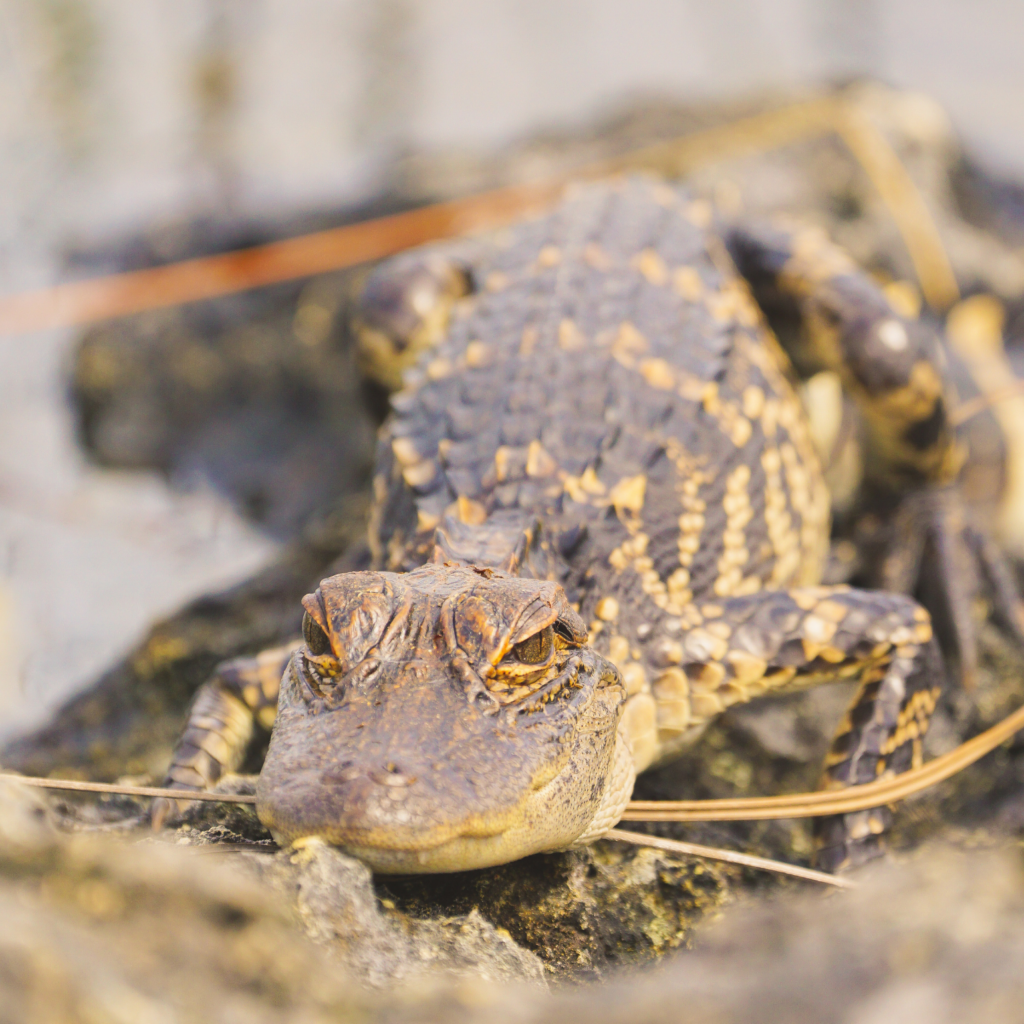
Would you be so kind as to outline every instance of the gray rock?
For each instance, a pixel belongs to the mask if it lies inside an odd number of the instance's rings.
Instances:
[[[702,930],[696,948],[668,954],[654,969],[623,972],[606,984],[546,990],[542,985],[507,982],[516,973],[539,977],[539,966],[475,913],[449,921],[408,922],[378,906],[366,868],[318,842],[275,855],[225,852],[152,841],[132,845],[103,833],[66,836],[54,829],[38,796],[18,784],[0,781],[0,1024],[31,1021],[83,1024],[170,1024],[205,1021],[321,1024],[556,1024],[584,1019],[589,1024],[741,1024],[881,1024],[886,1021],[1012,1024],[1024,1020],[1024,866],[1016,846],[925,847],[905,862],[882,863],[858,875],[859,888],[843,893],[809,889],[731,909],[719,922]],[[366,958],[381,991],[365,991],[342,964]],[[410,969],[418,956],[425,972]]]
[[[729,1024],[756,1021],[760,1024],[880,1024],[891,1021],[937,1024],[971,1021],[999,1024],[1024,1021],[1024,877],[1019,850],[957,850],[929,848],[905,864],[887,863],[862,874],[858,890],[830,895],[816,892],[736,910],[704,933],[698,949],[663,962],[657,970],[621,977],[610,985],[535,1002],[529,1012],[489,1013],[489,1024],[525,1019],[541,1024],[584,1019],[590,1024],[631,1024],[636,1021]]]
[[[339,957],[355,976],[378,988],[386,986],[437,971],[495,982],[524,979],[544,983],[543,965],[538,957],[517,945],[506,931],[495,928],[474,909],[466,915],[421,920],[387,910],[376,897],[369,868],[316,838],[271,857],[248,853],[243,856],[259,877],[284,896],[294,901],[307,936]]]
[[[0,782],[0,1024],[26,1021],[83,1024],[167,1024],[216,1020],[258,1024],[288,1020],[316,1022],[363,1020],[369,1003],[339,964],[306,938],[286,906],[237,863],[164,844],[129,844],[103,834],[62,835],[51,826],[35,792],[5,779]]]
[[[255,854],[278,849],[250,805],[195,802],[176,831],[161,833],[151,841],[251,851],[243,860],[296,906],[310,936],[338,954],[354,975],[378,987],[396,978],[443,972],[492,980],[515,978],[540,979],[543,974],[578,979],[602,977],[622,966],[647,962],[690,942],[696,923],[729,899],[730,884],[740,878],[740,869],[675,857],[661,851],[609,842],[568,854],[542,855],[486,870],[434,876],[375,878],[358,862],[317,841],[270,857]],[[215,787],[221,792],[254,793],[256,776],[229,775]]]

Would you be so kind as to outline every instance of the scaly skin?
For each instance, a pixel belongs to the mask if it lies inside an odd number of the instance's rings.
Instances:
[[[590,841],[613,825],[639,771],[679,754],[724,708],[759,696],[853,676],[862,685],[826,762],[823,786],[863,782],[916,764],[943,673],[928,612],[904,595],[819,586],[829,544],[829,497],[787,356],[767,326],[761,309],[781,308],[805,327],[794,352],[801,370],[834,369],[868,423],[870,482],[900,495],[899,525],[958,564],[992,569],[993,555],[966,527],[954,482],[963,457],[947,417],[947,393],[931,331],[894,313],[879,290],[827,241],[813,233],[772,228],[714,229],[712,210],[664,184],[637,179],[584,188],[561,207],[447,263],[445,248],[407,254],[371,274],[360,311],[368,368],[381,380],[393,374],[394,359],[415,359],[381,435],[370,536],[376,571],[331,577],[306,601],[305,644],[287,663],[273,737],[258,789],[259,815],[282,841],[322,834],[382,871],[458,871]],[[287,653],[223,670],[200,695],[167,779],[182,788],[209,784],[241,754],[240,710],[269,716],[268,663],[282,668]],[[868,811],[818,823],[819,862],[832,869],[853,865],[877,853],[887,814]],[[953,619],[961,660],[971,668],[970,624],[962,616],[975,584],[955,573],[939,588],[935,607]],[[882,576],[910,592],[917,586],[919,563],[884,554]]]

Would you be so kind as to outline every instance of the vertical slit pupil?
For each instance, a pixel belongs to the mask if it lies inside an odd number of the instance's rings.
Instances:
[[[515,645],[513,649],[513,654],[518,661],[525,664],[538,664],[547,660],[550,655],[553,644],[553,629],[550,625],[540,632],[533,635]]]
[[[331,649],[329,638],[322,628],[306,613],[303,618],[303,636],[308,649],[315,657],[329,653]]]

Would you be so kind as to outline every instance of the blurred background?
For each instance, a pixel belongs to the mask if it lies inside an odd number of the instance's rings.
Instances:
[[[1024,5],[1005,0],[631,0],[133,0],[0,0],[0,294],[290,234],[425,197],[452,195],[501,180],[501,154],[526,138],[594,136],[626,111],[795,96],[854,79],[873,79],[937,99],[974,160],[1001,179],[1024,178]],[[117,372],[117,351],[140,352],[138,337],[165,337],[168,320],[136,321],[122,351],[107,335],[60,329],[0,340],[0,697],[1,733],[39,718],[136,643],[151,622],[196,594],[240,580],[273,558],[311,508],[279,504],[295,474],[360,473],[370,444],[369,428],[340,422],[333,442],[291,461],[270,495],[252,490],[251,479],[275,474],[253,453],[278,444],[293,454],[290,417],[223,418],[191,411],[192,391],[155,426],[147,409],[109,415],[96,380]],[[299,285],[184,314],[208,317],[200,331],[192,320],[173,322],[188,335],[223,338],[236,318],[273,325],[279,300],[289,310],[335,308]],[[546,169],[543,148],[516,149],[519,178]],[[190,442],[168,446],[164,421],[177,415]],[[309,347],[313,317],[286,323]],[[335,365],[336,393],[348,393],[350,366]],[[253,343],[247,334],[238,360],[253,366]]]

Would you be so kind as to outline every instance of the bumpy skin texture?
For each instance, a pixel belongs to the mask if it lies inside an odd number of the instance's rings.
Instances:
[[[800,369],[836,369],[870,426],[872,479],[911,495],[907,522],[938,488],[957,509],[953,480],[962,457],[946,418],[946,393],[931,332],[896,315],[878,289],[818,234],[780,229],[713,229],[713,211],[665,184],[636,179],[583,188],[552,214],[514,228],[459,268],[472,290],[460,299],[441,288],[449,319],[428,310],[414,328],[419,361],[406,375],[381,436],[370,537],[378,572],[331,578],[307,601],[306,648],[291,661],[259,793],[259,813],[282,839],[324,834],[384,871],[457,870],[587,841],[612,824],[638,772],[681,751],[726,707],[764,694],[853,677],[862,685],[827,759],[823,786],[858,783],[916,764],[943,672],[927,612],[903,595],[818,586],[829,545],[829,498],[789,362],[755,303],[788,305],[805,327],[795,351]],[[819,862],[832,869],[852,865],[876,853],[887,817],[872,811],[819,823]],[[401,290],[388,286],[388,274],[423,285],[411,255],[372,274],[364,302],[385,294],[387,316],[363,309],[362,322],[377,324],[365,357],[409,348],[386,327],[401,324]],[[555,622],[564,634],[544,671],[516,668],[518,649],[529,661]],[[442,249],[423,254],[424,273],[446,274]],[[170,778],[203,746],[194,737],[176,757]],[[527,606],[545,610],[530,630],[515,625]],[[939,523],[933,535],[948,546],[962,538]],[[917,584],[917,564],[900,577],[907,591]]]

